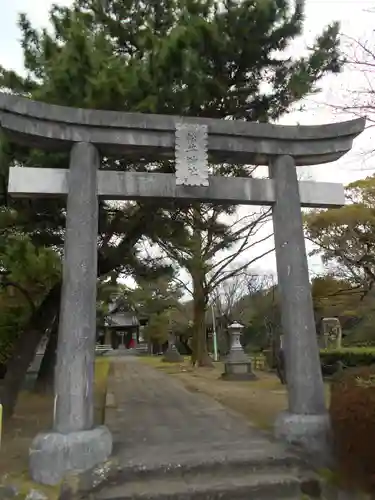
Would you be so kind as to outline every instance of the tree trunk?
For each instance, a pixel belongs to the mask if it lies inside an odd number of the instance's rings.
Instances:
[[[218,348],[220,357],[225,356],[229,353],[230,345],[230,340],[226,331],[222,324],[217,325],[217,330]]]
[[[212,361],[208,354],[207,346],[206,323],[205,319],[206,313],[206,307],[207,301],[202,278],[199,273],[194,273],[193,282],[193,319],[194,325],[193,329],[192,350],[192,354],[191,361],[193,365],[202,366],[213,366]]]
[[[36,382],[35,387],[36,392],[45,393],[49,392],[53,390],[54,378],[54,371],[56,360],[57,349],[58,335],[58,326],[59,322],[57,316],[54,321],[49,337],[48,341],[43,357],[39,370]]]
[[[190,269],[193,285],[193,324],[192,353],[191,361],[194,366],[213,366],[212,361],[208,354],[207,346],[206,323],[205,319],[208,296],[205,286],[206,272],[205,265],[205,261],[202,254],[202,249],[203,245],[201,229],[202,221],[201,205],[197,204],[193,206],[193,225],[192,248],[193,258],[190,264]]]
[[[40,306],[35,310],[26,326],[20,334],[15,347],[14,353],[7,366],[7,372],[4,380],[4,384],[0,394],[0,399],[3,406],[3,411],[4,419],[8,419],[13,415],[19,392],[21,389],[28,369],[34,358],[36,350],[43,335],[55,317],[58,311],[60,301],[61,287],[61,283],[57,283],[50,291],[45,298]]]

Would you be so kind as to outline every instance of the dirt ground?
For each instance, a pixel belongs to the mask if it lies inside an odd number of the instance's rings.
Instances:
[[[23,391],[20,396],[14,415],[10,421],[4,424],[2,434],[0,453],[0,483],[9,482],[9,480],[22,481],[28,482],[28,451],[32,440],[37,433],[51,429],[52,424],[53,404],[53,394],[42,395],[28,391]],[[95,367],[95,417],[98,423],[102,423],[104,414],[105,397],[108,373],[110,364],[108,358],[98,358]]]
[[[275,374],[264,371],[256,371],[257,380],[246,382],[232,382],[224,381],[220,377],[224,367],[222,363],[215,363],[214,368],[192,368],[187,358],[183,363],[174,364],[164,363],[160,357],[139,357],[140,361],[146,363],[175,377],[181,381],[187,389],[207,394],[225,406],[243,415],[256,425],[264,429],[270,429],[277,414],[287,407],[286,387],[281,385]],[[0,452],[0,484],[23,484],[26,489],[32,487],[28,474],[28,452],[31,441],[37,433],[51,428],[52,421],[53,395],[41,395],[29,391],[25,391],[20,394],[14,417],[3,428]],[[110,362],[108,358],[97,358],[95,370],[95,415],[97,423],[103,422],[106,389]],[[327,386],[327,402],[329,392]]]
[[[224,370],[224,363],[215,363],[214,368],[192,368],[187,358],[183,363],[175,364],[164,363],[160,357],[141,357],[142,361],[179,379],[187,389],[204,393],[212,397],[228,408],[233,410],[243,415],[253,423],[263,429],[271,429],[278,413],[287,408],[287,394],[286,387],[281,384],[275,374],[264,371],[255,371],[258,380],[244,382],[224,381],[220,377]],[[329,396],[328,385],[326,389],[327,405]]]

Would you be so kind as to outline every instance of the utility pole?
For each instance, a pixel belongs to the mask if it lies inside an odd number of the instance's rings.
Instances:
[[[213,330],[213,335],[214,355],[214,361],[218,361],[218,352],[217,339],[216,328],[215,315],[214,306],[212,302],[211,307],[212,318]]]

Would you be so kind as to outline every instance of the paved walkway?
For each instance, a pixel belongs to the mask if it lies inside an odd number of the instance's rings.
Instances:
[[[133,357],[125,356],[112,359],[113,365],[113,372],[109,382],[108,393],[109,406],[106,410],[106,424],[112,432],[115,444],[115,453],[123,466],[151,468],[172,464],[184,465],[222,461],[240,461],[252,459],[284,460],[290,457],[293,462],[295,455],[287,451],[283,445],[272,441],[268,435],[248,424],[245,419],[231,412],[206,395],[190,392],[176,379],[150,367]]]

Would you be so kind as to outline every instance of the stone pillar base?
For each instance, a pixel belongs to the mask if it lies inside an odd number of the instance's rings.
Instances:
[[[256,380],[257,378],[252,371],[251,362],[246,359],[242,361],[232,362],[225,362],[225,370],[221,377],[225,380],[232,381],[239,381]]]
[[[60,483],[68,473],[77,472],[84,472],[106,461],[112,452],[112,437],[110,432],[104,425],[90,430],[70,433],[66,435],[52,432],[37,435],[33,441],[29,451],[29,464],[31,477],[35,482],[46,485],[55,485]]]
[[[292,445],[296,445],[301,448],[306,453],[316,466],[323,467],[332,465],[332,454],[331,441],[330,422],[328,414],[314,415],[295,414],[287,412],[282,412],[276,419],[274,426],[275,437],[284,441]]]

